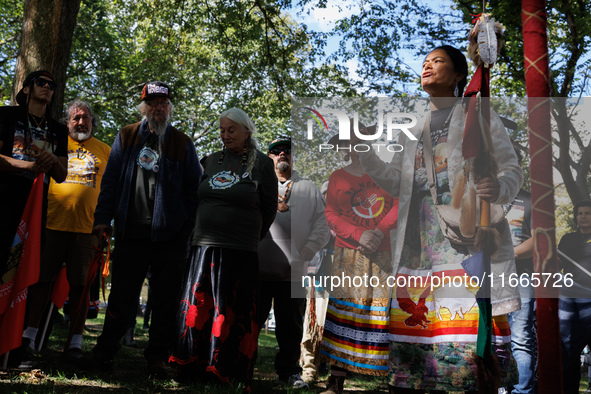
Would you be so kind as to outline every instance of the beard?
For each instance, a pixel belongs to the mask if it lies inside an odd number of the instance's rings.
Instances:
[[[71,130],[70,135],[74,140],[78,142],[82,142],[87,140],[91,138],[92,131],[91,133],[90,129],[85,131],[72,131]]]
[[[165,132],[168,125],[170,118],[171,114],[170,111],[164,120],[164,121],[160,122],[155,119],[155,118],[148,115],[146,118],[151,130],[159,137],[163,136]]]
[[[290,169],[290,165],[288,162],[282,161],[277,164],[277,169],[281,172],[285,172]]]

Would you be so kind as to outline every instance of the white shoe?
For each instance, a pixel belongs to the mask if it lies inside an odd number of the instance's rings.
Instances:
[[[303,380],[299,374],[295,374],[288,377],[287,381],[281,380],[281,381],[285,383],[289,386],[294,388],[295,389],[308,389],[309,387],[307,383],[303,381]]]

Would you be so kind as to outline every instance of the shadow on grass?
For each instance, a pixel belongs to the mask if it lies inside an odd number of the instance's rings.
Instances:
[[[115,359],[115,369],[111,372],[94,372],[83,371],[81,367],[65,363],[62,359],[62,350],[67,334],[66,326],[55,324],[47,346],[36,359],[36,369],[28,371],[14,369],[0,373],[0,392],[28,394],[45,393],[106,393],[110,392],[125,393],[161,393],[165,392],[217,394],[228,393],[241,393],[240,387],[232,388],[225,385],[201,384],[181,385],[172,380],[164,380],[152,379],[146,372],[147,365],[143,356],[143,349],[147,346],[148,332],[141,328],[136,329],[137,348],[122,347]],[[296,390],[277,383],[274,365],[277,343],[273,331],[266,335],[263,331],[259,339],[258,357],[255,367],[252,393],[298,393],[302,394],[323,392],[328,375],[321,376],[318,386],[311,385],[310,390]],[[387,386],[384,378],[374,378],[362,376],[353,376],[346,382],[346,392],[387,393]],[[83,349],[86,354],[90,353],[102,328],[103,313],[97,319],[88,321],[84,334]]]

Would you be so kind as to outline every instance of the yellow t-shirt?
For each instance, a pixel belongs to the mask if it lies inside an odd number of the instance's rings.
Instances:
[[[108,145],[94,138],[79,143],[68,136],[68,173],[65,181],[58,184],[52,179],[49,187],[48,198],[47,228],[54,230],[84,233],[91,233],[94,219],[94,211],[96,207],[100,190],[101,181],[111,149]]]

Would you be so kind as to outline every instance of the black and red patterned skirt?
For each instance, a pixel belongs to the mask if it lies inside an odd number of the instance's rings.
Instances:
[[[256,307],[258,303],[259,274],[258,269],[258,256],[256,252],[206,246],[193,246],[191,250],[188,271],[177,318],[177,338],[170,361],[178,364],[181,375],[189,376],[194,380],[210,380],[214,379],[231,384],[243,384],[244,390],[249,391],[255,361],[259,329],[256,323]]]

